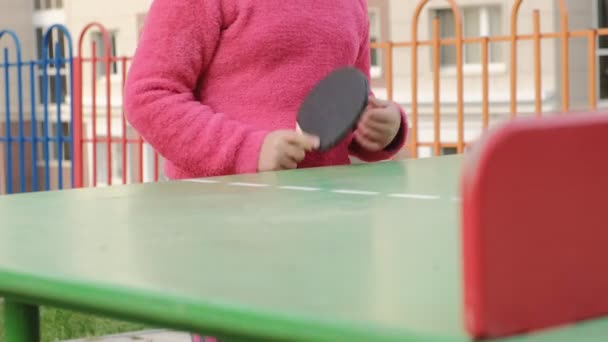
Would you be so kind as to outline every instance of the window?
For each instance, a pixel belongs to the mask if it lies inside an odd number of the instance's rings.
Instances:
[[[96,58],[98,58],[97,65],[97,77],[99,78],[104,77],[108,74],[106,73],[105,52],[106,46],[101,32],[93,32],[92,35],[92,39],[95,43],[96,47]],[[117,35],[116,31],[109,31],[110,49],[110,53],[113,58],[117,55],[117,41],[116,37]],[[118,74],[118,61],[115,59],[110,63],[111,75],[114,75]]]
[[[34,9],[40,11],[38,10],[43,10],[62,9],[63,7],[63,0],[34,0]]]
[[[502,18],[499,6],[482,6],[480,7],[464,7],[461,9],[463,30],[463,38],[487,37],[501,35]],[[451,9],[440,9],[435,11],[434,15],[440,19],[440,35],[441,39],[455,38],[455,23],[453,13]],[[481,44],[465,44],[463,52],[464,64],[469,65],[481,65]],[[441,47],[440,54],[440,63],[442,67],[454,67],[456,64],[456,45],[446,45]],[[501,49],[499,44],[489,44],[488,56],[490,64],[499,64],[503,63],[503,58]]]
[[[599,93],[599,100],[608,100],[608,36],[600,36],[598,39],[598,51],[597,53],[599,61],[598,62],[599,66],[598,71]],[[608,0],[597,0],[597,20],[598,28],[608,28]]]
[[[375,8],[369,8],[370,34],[370,43],[376,43],[381,41],[380,36],[380,17],[379,10]],[[372,48],[370,52],[371,52],[371,73],[372,77],[379,77],[381,73],[382,65],[382,49]]]
[[[456,147],[443,147],[441,150],[442,155],[451,155],[458,154],[458,151]]]
[[[49,148],[49,161],[56,161],[60,159],[59,157],[60,147],[55,139],[62,135],[64,141],[61,147],[61,161],[72,161],[72,152],[70,143],[65,141],[70,139],[70,126],[68,122],[62,122],[58,124],[54,117],[53,118],[49,117],[49,122],[47,122],[48,128],[47,133],[50,140],[48,144]],[[40,161],[44,161],[44,145],[39,143],[37,156]],[[44,136],[44,122],[38,122],[38,130],[37,135],[39,138]]]
[[[47,59],[46,72],[48,77],[48,81],[46,87],[49,103],[55,104],[58,103],[65,103],[68,91],[67,75],[68,71],[66,62],[67,58],[66,53],[66,41],[64,33],[59,30],[53,30],[50,34],[48,41],[46,57],[43,48],[45,28],[37,27],[35,32],[37,47],[37,55],[39,60]],[[43,104],[45,101],[44,91],[45,87],[44,76],[44,66],[40,64],[37,71],[39,103]],[[54,62],[56,58],[60,59],[59,63]]]
[[[369,32],[369,38],[371,44],[384,42],[390,40],[390,0],[367,0],[368,6]],[[386,50],[382,48],[370,48],[370,75],[373,83],[379,85],[386,82],[386,76],[384,73],[384,59]]]
[[[165,179],[166,177],[164,173],[163,164],[163,160],[161,156],[157,154],[153,148],[149,144],[145,144],[144,147],[143,163],[144,182],[151,182],[155,181],[155,167],[158,166],[157,171],[159,179]],[[158,162],[155,161],[158,160]]]
[[[98,186],[109,185],[108,173],[107,151],[107,145],[101,137],[101,141],[96,143],[95,146],[97,157],[97,165],[96,163]],[[111,156],[112,162],[111,169],[112,185],[122,184],[123,170],[123,162],[122,158],[123,154],[122,145],[118,143],[111,143]],[[130,153],[127,152],[127,165],[131,160]]]

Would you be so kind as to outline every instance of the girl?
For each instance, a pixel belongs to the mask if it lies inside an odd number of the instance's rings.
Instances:
[[[369,25],[366,0],[154,0],[148,15],[139,46],[130,69],[125,91],[127,117],[132,126],[166,159],[165,172],[170,179],[190,178],[347,164],[351,155],[368,162],[389,159],[399,151],[406,140],[407,126],[404,111],[394,103],[376,99],[370,94],[370,103],[354,132],[335,148],[323,153],[317,152],[318,138],[296,132],[296,116],[301,102],[316,83],[333,70],[343,66],[356,66],[369,77],[370,67]]]

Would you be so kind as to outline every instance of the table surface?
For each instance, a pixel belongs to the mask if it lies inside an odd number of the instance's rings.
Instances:
[[[462,325],[459,186],[462,157],[452,156],[416,160],[225,177],[200,180],[6,196],[0,198],[0,295],[46,305],[54,305],[164,325],[168,327],[232,337],[318,339],[460,341],[469,340]],[[601,341],[608,335],[608,320],[596,320],[587,323],[509,339],[504,341]]]

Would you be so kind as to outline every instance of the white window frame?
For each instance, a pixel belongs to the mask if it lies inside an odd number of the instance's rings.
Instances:
[[[154,150],[150,145],[144,142],[143,149],[143,183],[154,182]],[[139,180],[133,171],[139,168],[138,159],[138,152],[130,153],[132,147],[137,145],[133,143],[127,143],[127,178],[126,183],[129,184]],[[117,185],[122,184],[122,172],[118,172],[118,168],[122,163],[122,143],[116,142],[112,147],[118,147],[118,154],[113,148],[112,157],[112,185]],[[110,185],[100,176],[101,172],[105,174],[107,166],[104,158],[102,160],[97,154],[98,163],[97,164],[97,187],[106,187]],[[97,148],[98,144],[86,144],[88,179],[93,180],[93,148]],[[122,138],[122,122],[120,116],[112,117],[111,126],[113,140]],[[102,121],[98,120],[96,128],[97,137],[103,137],[107,136],[107,128],[104,120]],[[164,175],[164,171],[162,167],[162,158],[159,154],[159,181],[163,179]],[[88,118],[86,125],[89,129],[84,135],[90,134],[90,118]],[[105,144],[104,138],[100,138],[99,142]],[[127,126],[127,134],[129,131],[129,126]]]
[[[143,154],[143,182],[145,183],[154,182],[154,159],[155,151],[151,145],[144,143]],[[162,181],[164,177],[164,171],[162,165],[162,158],[159,154],[158,158],[159,162],[158,164],[159,168],[158,173],[159,177],[159,181]]]
[[[47,8],[45,4],[47,0],[39,0],[40,2],[40,7],[38,10],[35,5],[36,1],[37,0],[25,0],[28,1],[32,1],[32,5],[35,12],[44,12],[57,10],[61,10],[64,8],[66,0],[54,0],[50,0],[51,4],[51,6]],[[58,3],[61,1],[61,6],[58,6]]]
[[[58,123],[54,115],[49,115],[48,126],[48,137],[54,140],[48,141],[49,153],[49,162],[55,165],[58,161],[57,143],[53,138],[58,137],[57,126]],[[67,138],[64,134],[65,139],[62,148],[64,150],[62,156],[62,163],[66,165],[73,163],[74,154],[69,150],[70,156],[69,160],[65,154],[69,152],[65,150],[66,146],[71,146],[68,141],[69,137],[70,123],[69,119],[62,118],[60,123],[62,130],[58,133],[63,135],[63,125],[68,125],[68,131]],[[38,144],[37,149],[37,165],[44,165],[45,161],[44,154],[45,144]],[[42,138],[44,135],[44,121],[40,119],[36,121],[37,138]]]
[[[98,55],[97,58],[105,58],[105,50],[103,36],[100,31],[95,31],[91,33],[91,40],[97,43],[96,47],[96,51]],[[118,47],[117,43],[118,35],[118,30],[108,30],[109,37],[111,46],[110,49],[110,53],[112,57],[118,56]],[[120,62],[116,60],[110,63],[110,77],[111,81],[120,80],[121,69]],[[106,78],[106,74],[99,71],[104,62],[102,61],[98,61],[97,69],[97,73],[96,75],[98,80],[102,79],[105,80]],[[101,41],[101,45],[99,44]]]
[[[382,37],[381,36],[382,27],[381,22],[383,19],[381,16],[381,9],[374,7],[369,7],[368,10],[369,14],[373,14],[376,18],[375,25],[372,31],[372,23],[370,19],[370,42],[371,40],[371,32],[375,31],[378,35],[378,42],[380,42]],[[375,49],[378,59],[378,65],[372,65],[370,62],[370,70],[371,78],[377,79],[382,77],[383,69],[383,49]]]
[[[600,74],[601,72],[600,67],[601,57],[608,57],[608,48],[601,48],[599,41],[600,37],[598,35],[596,42],[597,49],[596,50],[596,95],[598,106],[603,107],[608,107],[608,98],[601,99],[601,78]],[[599,19],[599,4],[598,2],[602,0],[593,0],[593,13],[592,11],[593,18],[593,27],[598,29],[600,24]]]
[[[492,2],[490,3],[486,3],[462,7],[460,8],[463,19],[461,22],[464,25],[464,9],[469,8],[475,8],[479,10],[480,20],[479,37],[490,37],[490,16],[489,7],[495,7],[499,9],[499,15],[502,16],[504,12],[504,7],[499,3]],[[465,75],[479,75],[483,72],[482,63],[467,63],[465,59],[466,55],[466,49],[471,44],[463,44],[463,71]],[[503,52],[502,62],[488,62],[488,70],[490,74],[496,74],[505,73],[507,70],[506,62],[504,60],[505,56]],[[453,76],[457,75],[457,65],[440,65],[440,74],[447,76]],[[434,7],[430,9],[430,15],[429,36],[432,40],[432,20],[439,10],[447,10],[451,11],[451,7]],[[490,44],[489,51],[491,53],[492,46]],[[464,26],[462,29],[464,39]]]
[[[65,25],[66,20],[64,9],[49,9],[47,10],[35,10],[32,18],[33,22],[33,31],[36,44],[38,44],[35,30],[39,28],[42,29],[43,37],[50,27],[56,24],[60,24]],[[61,71],[61,72],[66,75],[68,91],[63,102],[61,103],[62,121],[70,120],[70,112],[69,105],[71,101],[71,94],[69,90],[71,80],[70,79],[69,69],[67,63]],[[38,84],[38,76],[42,74],[42,70],[36,67],[36,94],[37,114],[38,118],[42,115],[44,106],[40,99]],[[54,118],[56,114],[56,103],[49,102],[48,108],[49,110],[49,116]],[[56,69],[49,67],[47,70],[47,74],[50,78],[56,75]],[[69,49],[67,44],[64,49],[65,53],[64,58],[69,58]],[[49,100],[53,97],[49,92]],[[64,37],[66,44],[68,39]],[[56,28],[53,32],[57,32]]]
[[[122,144],[118,142],[112,142],[113,147],[112,154],[112,185],[118,185],[123,183],[122,172],[118,175],[114,174],[122,164]],[[99,144],[104,144],[104,150],[106,147],[104,138],[100,138],[98,143],[90,143],[86,144],[88,179],[92,180],[94,167],[93,160],[93,148],[98,148]],[[132,167],[137,167],[135,155],[129,153],[130,147],[134,145],[133,143],[127,143],[127,157],[126,161],[127,165],[127,183],[133,182]],[[100,177],[101,171],[105,174],[107,166],[104,158],[100,158],[97,153],[97,187],[105,187],[109,186],[106,180]],[[111,121],[112,136],[112,140],[122,139],[122,122],[120,117],[113,117]],[[107,129],[105,119],[98,118],[96,129],[96,133],[98,137],[103,137],[107,136]],[[88,117],[86,126],[90,128],[91,119]],[[83,134],[90,134],[90,129]],[[118,154],[113,148],[118,147]],[[91,139],[94,137],[88,137]]]

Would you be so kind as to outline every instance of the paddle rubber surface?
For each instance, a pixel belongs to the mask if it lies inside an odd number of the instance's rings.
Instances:
[[[334,71],[317,83],[304,100],[298,112],[297,121],[300,131],[319,137],[320,141],[319,151],[325,151],[332,148],[348,135],[356,125],[367,104],[369,89],[368,81],[364,74],[355,68],[345,67]]]

